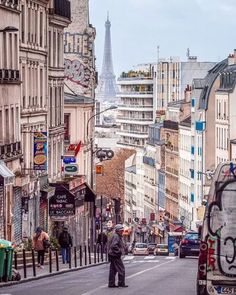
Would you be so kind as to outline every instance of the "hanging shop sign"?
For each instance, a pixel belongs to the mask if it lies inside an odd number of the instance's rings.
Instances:
[[[70,193],[71,192],[64,190],[66,191],[62,191],[56,192],[54,196],[49,199],[49,215],[52,216],[60,217],[65,216],[70,216],[75,214],[75,199],[74,195]]]
[[[67,175],[77,175],[78,173],[78,165],[76,164],[65,164],[64,167],[64,173]]]
[[[47,132],[34,132],[33,135],[34,161],[34,170],[47,170]]]

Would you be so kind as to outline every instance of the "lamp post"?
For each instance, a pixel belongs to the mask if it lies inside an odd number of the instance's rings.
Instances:
[[[90,145],[90,151],[91,155],[90,153],[91,159],[91,187],[93,190],[93,173],[94,175],[93,170],[93,153],[94,155],[93,148],[93,141],[92,136],[89,140],[89,123],[92,119],[101,114],[109,110],[112,110],[117,109],[117,106],[112,106],[100,112],[93,115],[88,119],[87,124],[87,141]]]
[[[93,144],[93,140],[92,135],[89,139],[89,124],[92,119],[101,114],[109,110],[112,110],[117,109],[117,106],[112,106],[108,108],[91,116],[88,120],[87,122],[87,126],[86,130],[87,132],[86,137],[87,135],[87,142],[89,146],[90,144],[90,158],[91,170],[90,179],[91,189],[95,188],[94,187],[94,166],[93,168],[94,160],[94,155]],[[93,211],[93,215],[91,219],[91,247],[94,239],[95,242],[95,235],[93,235],[97,232],[93,230],[95,228],[94,217],[94,209]],[[101,209],[102,211],[102,208]]]

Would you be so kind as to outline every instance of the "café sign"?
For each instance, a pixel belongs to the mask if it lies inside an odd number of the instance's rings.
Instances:
[[[59,192],[56,192],[54,196],[52,196],[49,200],[49,215],[52,216],[62,217],[63,216],[70,216],[75,214],[75,199],[74,195],[70,193],[71,192],[65,190],[63,193],[63,191]]]

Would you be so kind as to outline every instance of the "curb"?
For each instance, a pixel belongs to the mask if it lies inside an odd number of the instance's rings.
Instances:
[[[59,271],[57,272],[40,275],[41,276],[32,277],[20,280],[21,281],[11,281],[4,283],[0,283],[0,288],[17,285],[20,284],[29,282],[42,279],[45,278],[52,277],[50,276],[55,276],[67,273],[81,270],[89,268],[106,264],[110,263],[108,262],[99,262],[101,263],[93,264],[89,265],[75,268]]]

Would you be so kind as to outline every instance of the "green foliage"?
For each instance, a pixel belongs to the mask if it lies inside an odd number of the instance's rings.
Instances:
[[[50,238],[51,248],[55,250],[55,249],[59,249],[60,247],[59,243],[57,239],[57,238],[51,236]]]

